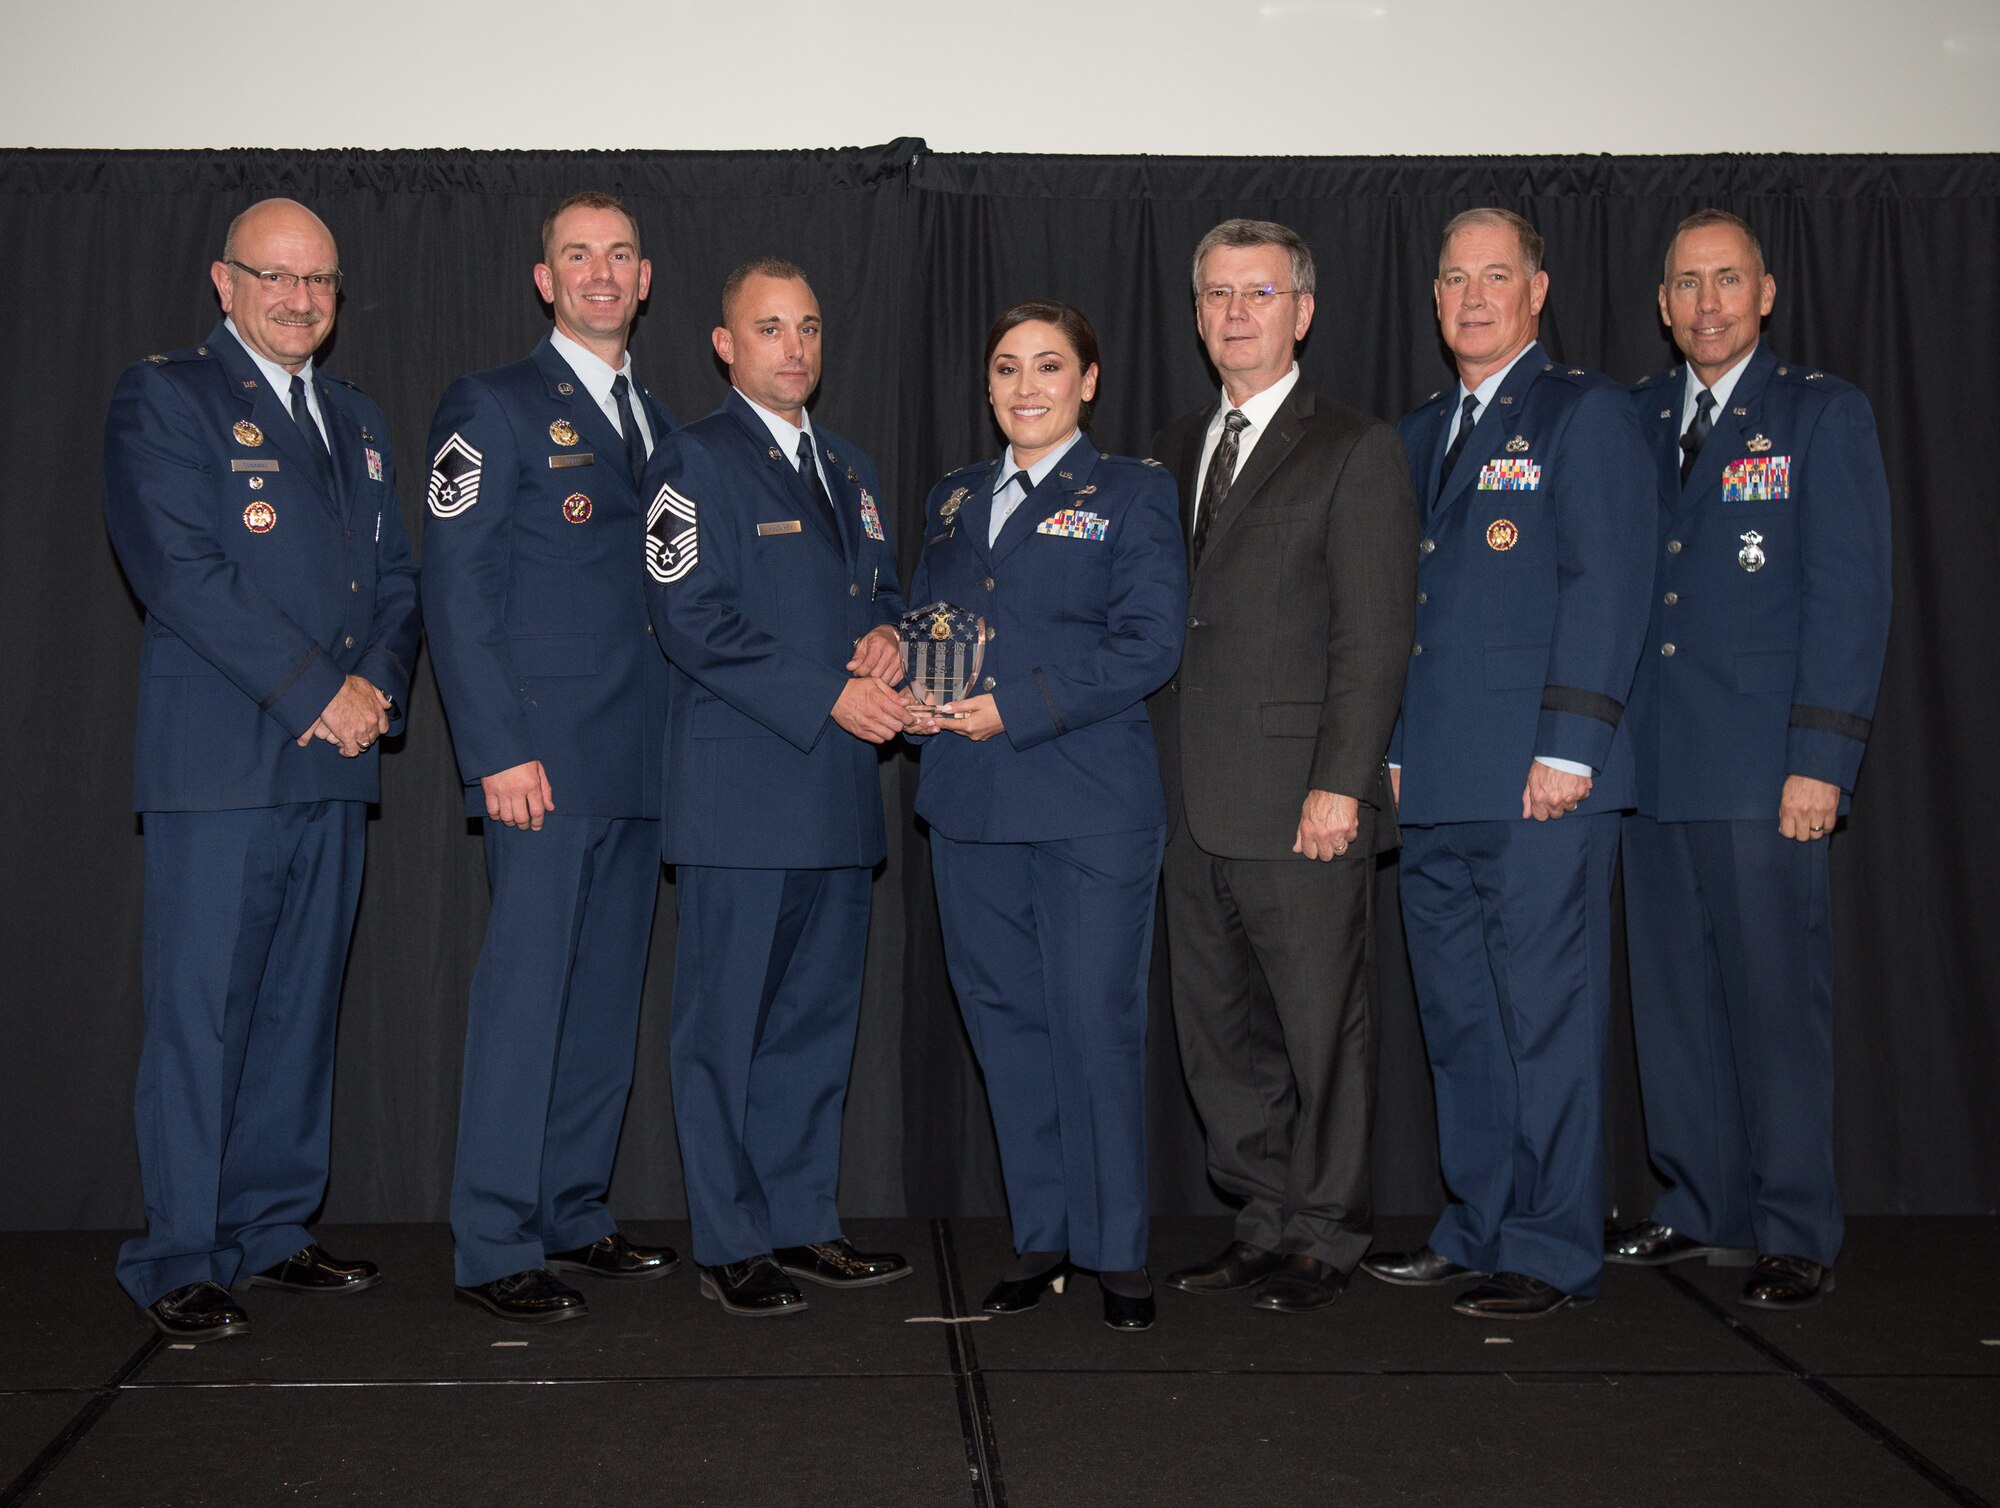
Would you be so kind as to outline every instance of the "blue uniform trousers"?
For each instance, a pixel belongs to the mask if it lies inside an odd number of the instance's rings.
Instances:
[[[730,868],[678,865],[679,928],[671,1033],[671,1060],[675,1111],[696,1262],[714,1267],[786,1247],[834,1240],[842,1234],[837,1207],[841,1122],[859,1013],[870,906],[870,870],[864,867],[800,870]]]
[[[336,1019],[340,987],[363,870],[365,803],[328,800],[241,810],[144,813],[143,1036],[136,1092],[136,1132],[147,1218],[147,1233],[122,1247],[115,1271],[127,1294],[142,1307],[185,1284],[208,1280],[224,1285],[276,1264],[311,1241],[305,1226],[323,1198],[327,1172]]]
[[[932,864],[950,976],[988,1090],[1017,1251],[1067,1251],[1080,1266],[1101,1271],[1128,1271],[1144,1267],[1149,1240],[1145,1096],[1148,981],[1164,827],[1030,843],[956,842],[932,831]]]
[[[470,995],[451,1208],[457,1283],[476,1286],[542,1264],[547,1253],[586,1246],[617,1228],[604,1201],[630,1089],[644,975],[659,884],[659,822],[646,819],[550,815],[539,833],[483,822],[492,909]]]
[[[1633,1016],[1649,1150],[1654,1165],[1669,1184],[1652,1217],[1707,1244],[1749,1248],[1833,1265],[1843,1238],[1843,1215],[1834,1176],[1832,950],[1826,841],[1802,843],[1781,836],[1774,816],[1750,820],[1662,823],[1635,815],[1624,820],[1624,866]]]
[[[1602,1105],[1610,988],[1610,892],[1620,833],[1617,813],[1568,815],[1553,821],[1485,821],[1404,829],[1400,887],[1406,936],[1435,1087],[1443,1178],[1453,1198],[1429,1239],[1436,1252],[1471,1269],[1525,1273],[1577,1296],[1594,1296],[1601,1271],[1603,1190]]]

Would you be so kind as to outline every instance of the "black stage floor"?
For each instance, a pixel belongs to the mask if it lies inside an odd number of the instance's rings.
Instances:
[[[1477,1323],[1449,1313],[1449,1290],[1393,1290],[1358,1276],[1337,1306],[1293,1319],[1253,1312],[1242,1297],[1199,1299],[1162,1289],[1158,1328],[1139,1337],[1104,1330],[1094,1281],[1080,1280],[1031,1315],[960,1323],[1007,1257],[998,1221],[856,1222],[857,1243],[902,1248],[919,1267],[914,1280],[852,1294],[807,1287],[810,1313],[762,1323],[730,1319],[700,1297],[691,1271],[645,1285],[579,1281],[594,1310],[585,1322],[511,1327],[449,1300],[450,1236],[443,1227],[327,1228],[328,1247],[381,1262],[389,1277],[371,1293],[322,1301],[251,1290],[252,1335],[191,1349],[151,1339],[111,1280],[115,1235],[0,1235],[0,1505],[481,1505],[1050,1505],[1675,1505],[2000,1504],[2000,1219],[1854,1221],[1833,1296],[1800,1316],[1757,1315],[1730,1302],[1744,1272],[1687,1263],[1665,1271],[1610,1269],[1600,1303],[1532,1324]],[[1160,1220],[1154,1229],[1155,1274],[1207,1256],[1229,1238],[1225,1220]],[[1420,1222],[1388,1221],[1380,1245],[1421,1241]],[[631,1233],[686,1248],[685,1227],[636,1225]]]

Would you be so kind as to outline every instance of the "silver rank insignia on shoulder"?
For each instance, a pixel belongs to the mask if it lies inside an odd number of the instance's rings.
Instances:
[[[1584,369],[1572,368],[1568,372],[1569,375],[1576,376],[1586,375]]]
[[[163,354],[155,354],[147,355],[144,359],[145,361],[152,364],[163,364],[167,362],[168,358]]]
[[[940,507],[939,521],[948,523],[955,518],[970,493],[970,489],[966,487],[959,487],[952,492]]]
[[[568,419],[560,418],[550,424],[548,432],[553,443],[567,447],[577,445],[581,436]]]
[[[1755,573],[1763,568],[1766,563],[1767,558],[1762,548],[1763,536],[1754,529],[1741,534],[1742,547],[1737,556],[1740,565],[1746,572]]]
[[[238,443],[247,447],[261,446],[264,438],[262,430],[254,423],[246,419],[237,421],[232,428],[232,436]]]
[[[1517,435],[1508,440],[1504,448],[1511,453],[1522,453],[1530,450],[1530,443],[1525,437]]]
[[[1746,441],[1746,449],[1751,452],[1760,454],[1772,450],[1773,442],[1760,432]]]

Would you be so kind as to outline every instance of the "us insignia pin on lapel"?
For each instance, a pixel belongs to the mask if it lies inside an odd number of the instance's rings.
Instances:
[[[1747,417],[1748,410],[1744,407],[1739,406],[1731,408],[1733,415],[1739,417]]]
[[[1504,448],[1507,452],[1522,453],[1530,450],[1530,443],[1525,437],[1517,435],[1508,440]]]
[[[1491,549],[1497,552],[1505,552],[1512,549],[1518,541],[1519,535],[1517,527],[1512,521],[1502,518],[1491,523],[1486,530],[1486,541]]]
[[[250,532],[260,534],[268,532],[274,527],[276,519],[275,510],[269,502],[257,500],[248,505],[244,511],[243,518],[246,527]]]
[[[237,421],[232,428],[232,436],[238,443],[248,447],[261,446],[264,438],[262,431],[256,424],[246,419]]]
[[[259,385],[255,379],[246,379],[242,381],[241,386],[247,390],[253,390],[257,389]]]
[[[553,443],[567,447],[579,444],[580,435],[568,419],[557,419],[550,424],[548,432]]]
[[[1772,449],[1773,443],[1769,438],[1760,433],[1750,438],[1746,443],[1746,449],[1753,453],[1765,453]]]
[[[593,512],[591,500],[587,496],[580,493],[573,493],[565,499],[562,508],[565,519],[574,524],[582,524],[589,520]]]
[[[1764,537],[1754,529],[1739,536],[1743,544],[1737,556],[1739,564],[1746,572],[1755,574],[1765,566],[1767,557],[1761,547]]]
[[[557,389],[558,393],[563,396],[572,396],[574,392],[574,388],[572,384],[566,381],[558,382]]]

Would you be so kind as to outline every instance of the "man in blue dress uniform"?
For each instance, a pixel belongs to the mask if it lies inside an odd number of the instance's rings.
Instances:
[[[1540,237],[1519,215],[1479,208],[1447,224],[1435,290],[1440,325],[1460,377],[1453,396],[1435,395],[1400,425],[1416,494],[1428,504],[1419,552],[1417,627],[1392,754],[1404,840],[1401,881],[1405,927],[1436,1092],[1443,1177],[1453,1198],[1422,1250],[1364,1259],[1369,1273],[1392,1284],[1431,1285],[1491,1275],[1453,1306],[1479,1318],[1536,1318],[1597,1292],[1602,1248],[1602,1091],[1610,993],[1610,894],[1620,811],[1632,803],[1631,751],[1620,725],[1642,637],[1655,487],[1626,396],[1605,378],[1553,362],[1536,340],[1548,284]]]
[[[1757,239],[1737,216],[1706,209],[1681,222],[1667,255],[1659,310],[1686,362],[1634,389],[1637,416],[1651,443],[1661,506],[1650,629],[1630,705],[1637,766],[1637,813],[1625,820],[1624,859],[1634,1022],[1650,1156],[1670,1185],[1647,1220],[1607,1241],[1607,1259],[1646,1266],[1752,1248],[1759,1254],[1740,1301],[1783,1310],[1813,1304],[1829,1286],[1844,1227],[1833,1164],[1832,962],[1826,840],[1848,805],[1871,726],[1891,608],[1889,494],[1871,410],[1862,392],[1825,372],[1780,361],[1759,339],[1776,294]]]
[[[111,541],[145,613],[134,795],[145,828],[144,1027],[135,1116],[148,1230],[120,1251],[118,1281],[160,1331],[176,1341],[205,1341],[247,1331],[247,1315],[226,1290],[238,1281],[316,1295],[359,1291],[378,1281],[375,1264],[329,1256],[305,1229],[326,1187],[336,1009],[363,867],[365,806],[379,797],[377,740],[399,730],[419,634],[416,575],[396,498],[383,414],[352,386],[317,372],[312,358],[333,327],[341,279],[333,236],[304,205],[273,198],[239,215],[210,271],[225,319],[200,346],[146,359],[121,377],[106,421],[103,498]]]
[[[677,868],[679,922],[671,1048],[676,1118],[702,1292],[734,1315],[783,1315],[806,1307],[793,1277],[842,1288],[894,1281],[912,1270],[900,1255],[859,1253],[843,1238],[836,1204],[841,1118],[857,1025],[870,904],[870,870],[886,853],[876,746],[913,724],[901,680],[896,623],[903,609],[873,463],[852,444],[814,425],[804,407],[820,379],[823,320],[801,269],[772,258],[740,267],[727,281],[713,343],[733,385],[722,409],[670,435],[652,461],[646,558],[653,625],[670,663],[663,857]]]
[[[545,220],[535,285],[553,308],[554,328],[526,360],[459,380],[444,394],[433,424],[423,574],[434,664],[472,817],[481,817],[493,908],[470,997],[452,1206],[457,1296],[506,1319],[547,1323],[585,1314],[584,1298],[549,1269],[626,1279],[663,1277],[679,1264],[670,1248],[634,1246],[619,1230],[604,1201],[627,1099],[659,876],[660,745],[667,675],[651,634],[639,561],[646,518],[640,487],[648,454],[673,426],[673,415],[638,383],[626,341],[651,283],[634,219],[615,197],[589,192],[565,200]]]

